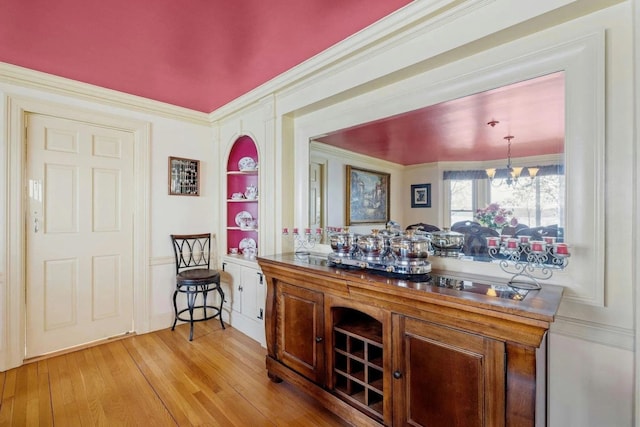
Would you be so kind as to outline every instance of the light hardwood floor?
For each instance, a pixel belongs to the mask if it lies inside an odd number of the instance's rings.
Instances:
[[[257,343],[231,327],[223,331],[217,320],[195,324],[194,341],[188,342],[188,325],[179,325],[174,332],[169,329],[123,339],[28,364],[0,374],[0,426],[185,426],[196,425],[219,426],[346,426],[346,423],[286,383],[273,383],[268,379],[264,365],[266,351]]]

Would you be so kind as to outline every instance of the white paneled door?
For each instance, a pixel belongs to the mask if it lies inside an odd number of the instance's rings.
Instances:
[[[309,171],[309,226],[313,229],[321,228],[324,226],[323,209],[323,199],[324,195],[322,186],[324,166],[323,164],[311,161]]]
[[[31,113],[27,118],[27,261],[26,301],[27,305],[26,358],[33,357],[129,332],[133,329],[133,165],[134,139],[131,133],[75,121]]]

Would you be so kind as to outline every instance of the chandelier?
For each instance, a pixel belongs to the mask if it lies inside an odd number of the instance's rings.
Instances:
[[[507,186],[514,187],[518,184],[518,180],[523,174],[524,167],[515,167],[512,165],[511,154],[511,140],[515,138],[513,135],[508,135],[503,138],[507,141],[507,155],[506,178],[501,182],[495,184],[500,185],[504,182]],[[526,167],[527,173],[531,180],[529,186],[537,175],[539,168],[535,167]],[[487,168],[485,171],[491,183],[495,185],[494,179],[498,170],[495,168]],[[492,126],[494,126],[499,122],[494,120],[487,123]]]

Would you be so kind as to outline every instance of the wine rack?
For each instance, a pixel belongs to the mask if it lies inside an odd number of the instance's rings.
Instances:
[[[381,421],[383,417],[383,363],[382,326],[380,322],[368,316],[355,311],[356,315],[344,319],[333,327],[334,337],[334,392],[344,400],[365,413]]]

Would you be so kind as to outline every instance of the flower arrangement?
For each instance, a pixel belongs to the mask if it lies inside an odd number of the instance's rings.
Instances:
[[[496,229],[504,227],[508,225],[513,226],[517,225],[518,221],[516,217],[513,217],[513,213],[511,210],[503,208],[497,203],[492,203],[483,209],[477,209],[474,217],[478,222],[487,227]]]

